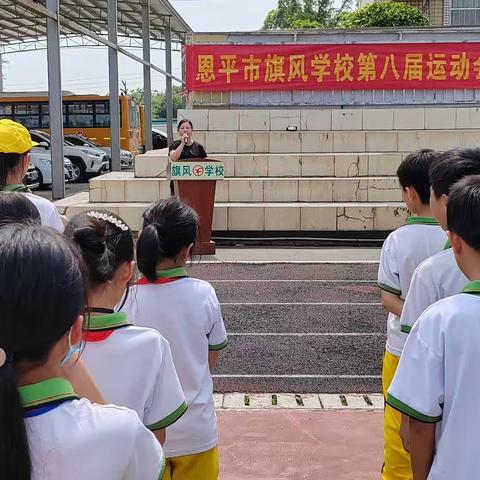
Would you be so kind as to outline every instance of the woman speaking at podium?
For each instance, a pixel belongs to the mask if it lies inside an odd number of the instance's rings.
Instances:
[[[178,124],[178,132],[181,139],[173,142],[169,148],[169,154],[170,160],[174,162],[180,160],[184,160],[200,158],[207,158],[207,154],[203,146],[199,143],[192,140],[193,128],[192,122],[188,119],[182,119]]]

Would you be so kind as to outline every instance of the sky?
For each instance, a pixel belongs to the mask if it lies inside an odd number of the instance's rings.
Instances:
[[[180,13],[195,32],[230,31],[246,31],[259,29],[267,12],[276,7],[278,0],[170,0],[175,9]],[[106,48],[98,47],[62,49],[62,89],[71,91],[77,94],[84,93],[93,93],[104,94],[108,92],[108,68]],[[36,52],[26,52],[4,55],[4,59],[8,62],[4,67],[4,91],[47,91],[47,71],[46,50]],[[119,79],[127,82],[127,89],[142,87],[142,65],[120,54],[119,59]],[[165,85],[164,79],[161,74],[152,71],[152,89],[163,90]],[[152,50],[152,63],[163,68],[165,61],[162,51]],[[174,53],[173,64],[173,74],[181,78],[180,53]],[[132,50],[138,57],[142,54],[140,49]]]

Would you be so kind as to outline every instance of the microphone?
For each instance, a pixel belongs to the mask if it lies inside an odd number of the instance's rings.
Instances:
[[[188,142],[188,137],[184,137],[184,143],[187,144]]]

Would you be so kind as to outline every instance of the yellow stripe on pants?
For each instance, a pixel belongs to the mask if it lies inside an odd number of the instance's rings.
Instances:
[[[412,480],[413,476],[411,471],[410,456],[404,449],[401,440],[400,435],[401,413],[385,404],[384,419],[384,465],[382,471],[382,480]],[[400,358],[386,351],[383,359],[382,382],[382,389],[385,398],[398,366]]]

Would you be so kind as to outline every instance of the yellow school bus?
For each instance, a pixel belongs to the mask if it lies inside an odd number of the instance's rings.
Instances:
[[[110,134],[110,116],[109,97],[97,95],[76,95],[70,92],[63,92],[63,112],[64,134],[81,134],[93,140],[101,146],[110,146],[111,141]],[[0,118],[10,118],[22,124],[29,129],[49,131],[49,116],[48,93],[44,92],[10,92],[8,93],[0,93]],[[139,153],[143,144],[141,119],[139,108],[129,96],[121,95],[119,99],[120,105],[120,128],[121,148],[130,151],[135,154]]]

